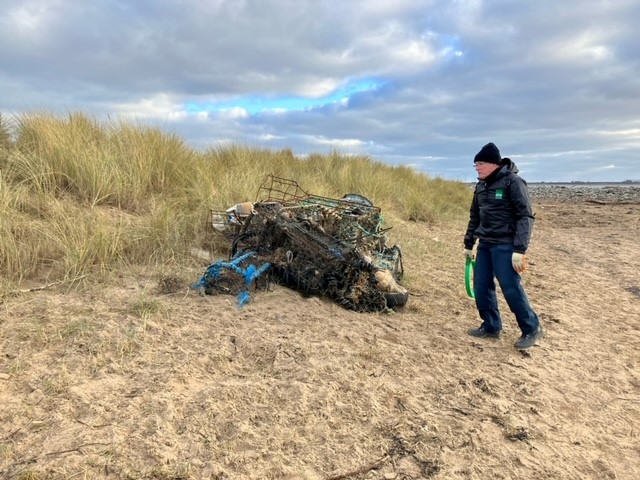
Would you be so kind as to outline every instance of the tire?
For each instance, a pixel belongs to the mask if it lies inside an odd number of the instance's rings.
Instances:
[[[403,292],[385,292],[384,295],[386,302],[388,308],[403,307],[407,303],[409,296],[409,292],[401,293]]]
[[[343,196],[342,199],[349,202],[354,203],[368,207],[373,207],[373,203],[367,198],[361,195],[353,193],[350,193]]]

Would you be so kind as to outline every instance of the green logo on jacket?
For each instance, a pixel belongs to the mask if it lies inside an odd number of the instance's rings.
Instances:
[[[495,198],[498,199],[503,199],[504,191],[503,189],[497,189],[495,194]]]

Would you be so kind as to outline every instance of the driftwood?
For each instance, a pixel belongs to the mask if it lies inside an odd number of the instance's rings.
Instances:
[[[41,291],[51,287],[66,283],[72,283],[81,280],[89,275],[81,275],[83,276],[76,277],[72,279],[63,279],[58,281],[52,282],[36,287],[25,289],[19,289],[8,292],[12,295],[37,291]]]

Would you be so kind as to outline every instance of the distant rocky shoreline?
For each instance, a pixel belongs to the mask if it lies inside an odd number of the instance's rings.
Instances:
[[[620,203],[640,203],[640,185],[635,184],[629,185],[610,185],[600,186],[578,185],[555,185],[529,184],[529,191],[533,201],[573,202],[578,201],[583,201],[593,203],[611,204]]]

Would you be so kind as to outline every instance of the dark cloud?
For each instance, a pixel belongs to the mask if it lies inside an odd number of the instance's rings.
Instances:
[[[636,0],[552,2],[409,0],[211,0],[137,1],[3,0],[0,18],[0,111],[17,113],[28,110],[84,111],[101,116],[136,115],[178,132],[196,146],[205,147],[228,141],[278,148],[290,147],[300,155],[337,148],[351,153],[365,153],[391,164],[409,164],[435,175],[472,180],[471,159],[481,145],[491,140],[521,165],[521,172],[532,180],[609,180],[640,179],[640,169],[636,165],[640,143],[640,73],[637,25],[640,9]],[[186,111],[187,103],[204,104],[251,97],[323,97],[348,83],[368,79],[384,82],[378,90],[357,92],[349,100],[301,110],[247,114],[240,109],[197,115]]]

